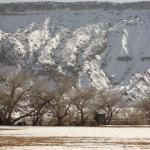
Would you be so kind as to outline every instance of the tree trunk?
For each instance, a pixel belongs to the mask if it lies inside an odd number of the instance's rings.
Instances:
[[[63,126],[63,118],[61,117],[56,118],[58,119],[57,125],[59,126]]]
[[[80,120],[81,125],[84,125],[85,123],[84,117],[84,113],[82,109],[81,108],[80,114],[81,112],[81,122]]]

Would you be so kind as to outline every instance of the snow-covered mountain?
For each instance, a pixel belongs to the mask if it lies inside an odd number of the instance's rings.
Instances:
[[[52,8],[56,7],[57,9],[44,10],[29,9],[18,11],[10,11],[10,6],[2,12],[0,14],[0,63],[4,66],[14,66],[35,72],[36,74],[45,76],[49,75],[51,79],[56,74],[60,72],[63,73],[78,77],[78,82],[81,87],[92,85],[99,89],[101,87],[122,89],[125,95],[130,95],[132,99],[137,97],[138,94],[139,98],[149,92],[150,80],[150,41],[150,9],[150,4],[148,1],[146,6],[144,1],[143,3],[134,3],[127,7],[126,4],[108,4],[107,10],[103,3],[102,4],[98,3],[98,7],[95,8],[95,3],[88,3],[88,7],[86,9],[85,7],[87,3],[81,3],[78,10],[73,7],[77,3],[70,3],[66,4],[64,9],[54,6]],[[23,4],[17,4],[17,10],[19,10],[19,6]],[[64,6],[63,3],[58,5]]]

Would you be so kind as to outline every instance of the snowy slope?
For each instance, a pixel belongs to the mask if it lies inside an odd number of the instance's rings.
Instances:
[[[148,90],[150,79],[149,75],[146,71],[150,68],[150,9],[144,9],[140,10],[136,9],[123,9],[125,10],[111,9],[105,10],[101,8],[96,9],[82,10],[61,9],[48,11],[32,11],[4,14],[0,14],[0,63],[5,66],[15,66],[20,67],[26,70],[31,70],[40,75],[50,75],[51,78],[59,72],[77,76],[79,80],[79,84],[82,88],[93,84],[97,88],[114,86],[133,96],[138,94],[143,95]],[[140,74],[146,79],[147,84],[136,77]]]

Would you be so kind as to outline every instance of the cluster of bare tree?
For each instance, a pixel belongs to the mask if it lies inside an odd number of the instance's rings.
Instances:
[[[25,73],[20,71],[13,73],[0,73],[0,125],[34,125],[32,126],[41,125],[96,125],[96,121],[93,115],[98,112],[101,116],[101,113],[105,115],[103,124],[109,124],[113,123],[115,119],[118,119],[115,123],[119,125],[119,118],[124,120],[123,124],[149,124],[150,118],[150,99],[149,97],[143,100],[135,107],[134,111],[123,111],[126,109],[120,109],[119,107],[120,101],[122,98],[120,93],[116,91],[110,91],[104,90],[98,91],[92,87],[85,89],[81,89],[76,85],[76,80],[64,75],[60,74],[54,79],[53,87],[51,89],[51,82],[46,79],[40,79],[30,74]],[[121,113],[121,117],[117,118]]]
[[[149,97],[145,98],[141,101],[139,103],[137,107],[137,109],[138,109],[141,116],[141,120],[140,121],[145,124],[150,124],[150,96],[147,96]]]
[[[103,110],[106,114],[106,118],[105,123],[110,124],[112,119],[114,118],[119,111],[117,106],[120,99],[120,95],[119,94],[103,91],[98,91],[92,87],[84,90],[77,87],[76,81],[64,75],[60,74],[54,81],[53,88],[50,88],[50,84],[48,80],[44,79],[39,79],[36,77],[26,73],[21,71],[14,73],[1,73],[0,76],[0,125],[34,125],[85,125],[89,122],[93,122],[93,115],[95,111],[99,111]]]
[[[115,124],[119,124],[132,125],[149,125],[150,123],[150,97],[148,96],[145,98],[140,100],[136,103],[130,107],[124,108],[121,109],[117,115],[118,116],[114,119],[116,119]]]

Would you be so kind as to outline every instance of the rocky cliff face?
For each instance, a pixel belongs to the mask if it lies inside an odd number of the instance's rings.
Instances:
[[[136,8],[124,7],[123,10],[113,7],[116,5],[110,4],[113,6],[108,9],[102,7],[94,8],[92,7],[92,3],[90,3],[92,8],[75,10],[71,9],[59,9],[47,11],[25,10],[27,11],[13,12],[5,11],[0,14],[0,60],[1,66],[15,66],[27,70],[32,71],[39,75],[46,76],[48,75],[52,79],[55,74],[62,73],[78,77],[78,82],[81,87],[86,87],[92,85],[99,89],[102,87],[122,89],[125,95],[129,95],[133,100],[139,98],[149,92],[150,78],[150,41],[149,43],[150,35],[150,9],[146,8],[142,5],[139,11],[140,6],[135,3]],[[122,7],[127,4],[122,4],[121,7]],[[68,4],[73,6],[74,4]]]

